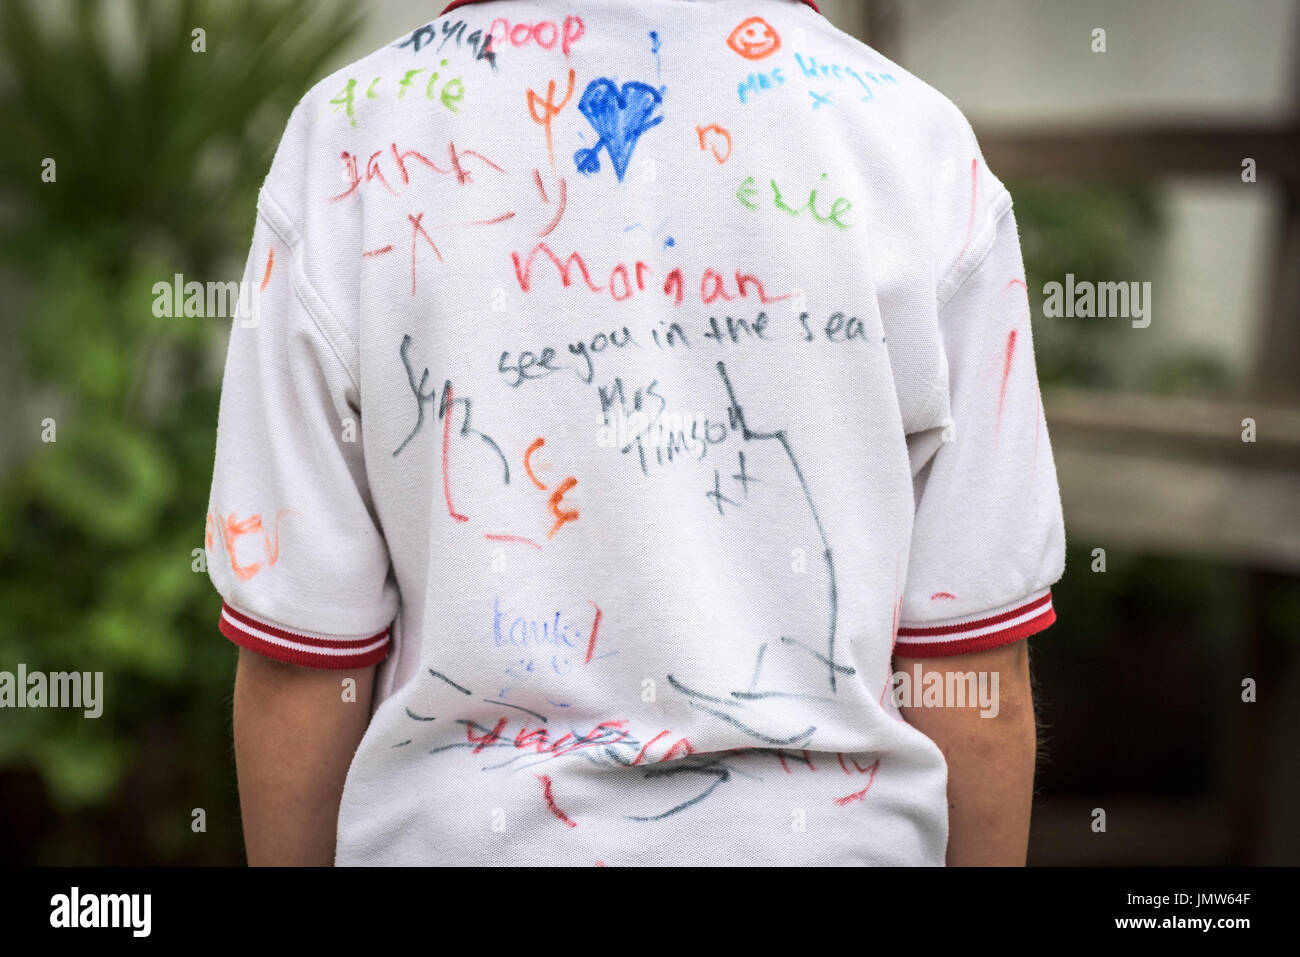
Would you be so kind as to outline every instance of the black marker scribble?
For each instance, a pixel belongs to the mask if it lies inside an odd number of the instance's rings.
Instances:
[[[718,360],[716,367],[726,389],[730,401],[729,414],[733,430],[739,428],[744,442],[775,440],[781,445],[798,479],[823,545],[823,555],[829,578],[829,623],[826,661],[828,665],[830,687],[833,692],[837,689],[835,654],[835,647],[838,611],[838,601],[836,577],[832,550],[819,514],[814,503],[807,481],[783,429],[767,432],[756,432],[749,427],[742,408],[727,374],[725,363]]]
[[[468,696],[473,694],[470,690],[460,685],[441,673],[432,669],[427,669],[429,674],[449,684],[463,694]]]
[[[750,692],[732,691],[730,696],[742,700],[760,700],[770,698],[778,698],[824,702],[832,702],[833,699],[822,696],[780,691]]]
[[[847,676],[856,674],[856,668],[835,663],[815,649],[796,639],[781,635],[780,641],[784,644],[792,645],[806,652],[820,662],[831,667],[835,673]]]
[[[416,402],[417,414],[416,422],[408,435],[392,453],[395,459],[422,429],[425,423],[426,405],[435,402],[439,394],[436,389],[424,391],[431,374],[426,366],[417,384],[409,355],[413,338],[408,334],[403,336],[399,352],[407,377],[409,386]],[[495,452],[502,464],[504,485],[510,485],[510,470],[508,460],[497,443],[489,436],[472,426],[472,403],[469,397],[456,395],[451,405],[462,404],[465,412],[463,423],[459,431],[461,437],[476,435]],[[437,410],[437,418],[441,419],[448,414],[446,399],[451,383],[446,381]]]
[[[720,763],[713,762],[703,765],[685,764],[663,768],[647,768],[644,773],[647,778],[668,776],[685,773],[692,773],[712,776],[716,779],[701,793],[674,807],[658,815],[644,816],[625,815],[626,819],[644,822],[661,820],[678,813],[698,803],[706,798],[721,784],[730,780],[731,771]]]
[[[429,370],[425,368],[417,386],[408,353],[413,339],[408,333],[403,338],[399,351],[407,376],[409,385],[416,399],[417,411],[417,421],[409,434],[392,454],[396,458],[400,453],[422,428],[425,420],[425,403],[436,400],[436,390],[427,393],[423,390],[430,376]]]
[[[549,721],[547,717],[535,711],[516,705],[491,699],[482,699],[486,703],[511,708],[524,712],[536,718],[545,723]]]
[[[749,689],[753,693],[757,687],[759,677],[768,643],[764,642],[760,646],[755,665]]]
[[[692,700],[688,703],[696,709],[712,715],[765,743],[775,746],[784,746],[807,740],[816,730],[816,726],[812,725],[798,734],[785,739],[778,739],[762,733],[744,724],[725,712],[710,708]]]
[[[708,695],[687,687],[677,680],[673,675],[669,674],[666,677],[670,685],[676,690],[686,695],[691,698],[702,700],[721,705],[732,705],[736,702],[731,702],[724,699]]]

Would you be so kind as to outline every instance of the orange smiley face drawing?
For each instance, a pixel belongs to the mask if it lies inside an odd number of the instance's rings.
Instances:
[[[774,29],[763,18],[755,16],[742,21],[732,32],[728,38],[727,43],[735,52],[748,59],[757,60],[768,56],[780,47],[780,38]]]

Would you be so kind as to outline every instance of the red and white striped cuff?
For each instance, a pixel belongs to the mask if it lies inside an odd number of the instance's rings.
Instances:
[[[386,659],[390,649],[389,627],[367,638],[340,638],[281,628],[242,612],[223,601],[219,630],[237,645],[282,662],[312,668],[338,670],[365,667]]]
[[[1047,588],[1011,605],[934,625],[912,626],[900,624],[894,653],[909,657],[936,657],[984,651],[1023,639],[1050,626],[1056,619],[1051,598],[1051,590]]]

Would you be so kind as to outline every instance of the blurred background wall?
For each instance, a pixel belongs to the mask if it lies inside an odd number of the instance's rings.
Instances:
[[[1300,777],[1300,383],[1300,0],[906,0],[820,0],[826,17],[949,95],[974,123],[991,169],[1011,187],[1021,227],[1044,401],[1060,473],[1070,548],[1066,579],[1055,589],[1059,623],[1031,642],[1043,730],[1031,864],[1300,864],[1294,796]],[[214,632],[219,601],[193,563],[202,539],[226,321],[154,317],[151,284],[179,273],[218,280],[238,278],[250,229],[253,197],[292,104],[317,78],[439,14],[442,5],[406,0],[314,4],[289,0],[9,2],[0,11],[0,396],[9,411],[0,430],[0,667],[104,669],[117,705],[95,722],[52,711],[0,712],[0,856],[12,863],[237,863],[242,860],[228,727],[234,650]],[[1069,275],[1096,282],[1151,282],[1151,324],[1044,316],[1044,285]],[[44,156],[58,159],[58,189],[39,178]],[[193,26],[206,28],[208,52],[194,58]],[[203,808],[207,830],[193,831],[194,809]],[[41,441],[52,419],[58,441]]]

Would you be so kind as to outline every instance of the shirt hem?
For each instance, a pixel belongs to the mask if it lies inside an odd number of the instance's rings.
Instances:
[[[229,602],[224,601],[218,625],[220,632],[237,645],[281,662],[317,669],[338,670],[366,667],[384,660],[391,651],[390,627],[370,636],[358,637],[329,636],[298,630],[290,630],[272,624],[233,607]]]

